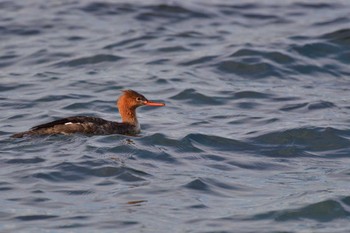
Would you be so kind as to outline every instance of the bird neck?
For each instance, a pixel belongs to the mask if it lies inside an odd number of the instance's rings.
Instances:
[[[137,126],[139,124],[137,118],[136,112],[136,108],[128,108],[124,106],[119,106],[119,110],[122,120],[123,123],[126,123]]]

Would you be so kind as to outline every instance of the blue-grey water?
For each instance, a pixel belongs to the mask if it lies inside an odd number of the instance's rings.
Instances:
[[[191,1],[149,1],[73,0],[51,1],[42,0],[24,1],[1,0],[0,8],[0,232],[194,232],[198,233],[229,232],[330,232],[335,233],[350,232],[350,2],[338,0],[240,1],[211,0]],[[161,108],[141,108],[138,112],[143,132],[137,138],[118,135],[97,136],[50,136],[16,139],[9,138],[12,133],[23,131],[35,125],[74,115],[98,116],[110,120],[120,120],[115,101],[123,89],[135,89],[150,99],[165,102],[168,106]]]

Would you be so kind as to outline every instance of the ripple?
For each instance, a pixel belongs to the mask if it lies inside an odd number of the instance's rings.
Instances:
[[[270,64],[265,62],[244,62],[229,60],[224,61],[220,62],[216,65],[218,69],[219,70],[225,73],[241,75],[249,77],[253,77],[260,78],[275,75],[275,76],[279,76],[275,71],[274,67]]]
[[[337,200],[327,200],[312,204],[311,204],[301,208],[295,209],[290,209],[277,211],[273,211],[261,214],[255,215],[252,219],[275,219],[275,221],[293,221],[303,219],[311,219],[315,221],[322,222],[328,222],[337,219],[348,218],[350,215],[350,213],[344,205],[344,203],[342,203]]]
[[[338,30],[337,30],[333,32],[327,33],[319,37],[327,40],[335,44],[343,45],[349,46],[350,44],[350,29],[346,28]]]
[[[277,63],[282,64],[287,64],[295,62],[295,60],[293,57],[281,52],[271,51],[262,51],[250,49],[240,49],[231,55],[230,57],[259,57],[266,58]]]
[[[177,52],[183,52],[190,51],[190,50],[183,46],[165,46],[167,47],[163,47],[157,48],[157,51],[162,52],[166,52],[170,53]]]
[[[113,220],[109,221],[101,221],[99,224],[99,228],[102,229],[117,229],[122,228],[129,227],[140,224],[138,221],[126,220],[124,221]]]
[[[319,102],[311,103],[309,104],[308,107],[309,110],[318,110],[323,109],[336,107],[337,106],[333,103],[328,101],[317,101]]]
[[[218,57],[216,56],[205,56],[203,57],[202,57],[188,61],[184,62],[182,62],[178,65],[186,66],[190,66],[200,64],[206,63],[211,61],[215,59],[216,58]]]
[[[37,172],[32,175],[33,177],[53,182],[74,182],[74,181],[90,179],[93,177],[113,177],[119,180],[122,180],[127,182],[144,181],[149,175],[148,173],[130,167],[122,166],[117,166],[105,165],[95,162],[85,161],[79,164],[66,162],[58,164],[51,168],[46,168],[45,171]]]
[[[277,132],[273,132],[262,135],[251,139],[254,143],[254,144],[261,145],[263,153],[269,155],[279,155],[283,156],[290,155],[290,156],[311,155],[307,152],[315,152],[335,150],[345,148],[347,148],[350,141],[342,136],[342,131],[331,128],[300,128],[296,129],[285,130]]]
[[[36,158],[20,159],[10,159],[6,162],[9,164],[32,164],[41,163],[45,161],[45,160],[39,157],[34,157]]]
[[[129,172],[125,172],[121,174],[116,177],[120,180],[127,182],[135,182],[144,181],[146,180],[139,176],[137,176]]]
[[[139,13],[136,17],[137,20],[146,21],[150,21],[155,20],[159,18],[170,19],[183,20],[189,18],[207,18],[211,17],[211,15],[203,12],[196,11],[192,9],[186,8],[184,6],[178,5],[161,4],[157,5],[153,5],[144,7],[143,12],[144,13]]]
[[[220,196],[225,196],[230,195],[231,191],[242,191],[247,190],[249,189],[244,186],[230,183],[226,182],[221,182],[216,179],[210,178],[204,178],[198,177],[200,178],[196,178],[184,185],[185,188],[193,190],[202,192],[206,194],[210,194]]]
[[[68,181],[72,182],[87,179],[81,175],[73,174],[62,174],[61,172],[55,171],[51,171],[53,172],[38,172],[31,175],[33,177],[38,179],[42,179],[51,182],[63,182]]]
[[[289,104],[285,105],[281,108],[279,109],[282,111],[293,111],[303,109],[305,110],[305,108],[311,111],[315,110],[319,110],[336,107],[337,106],[333,103],[328,101],[315,101],[317,102],[309,103],[303,103]]]
[[[5,27],[0,27],[0,35],[9,35],[26,36],[33,36],[37,35],[41,33],[41,30],[37,28],[30,25],[8,25]]]
[[[32,221],[45,220],[54,218],[58,218],[60,216],[54,215],[22,215],[24,216],[20,216],[14,217],[18,220],[25,221]]]
[[[0,190],[1,192],[5,191],[9,191],[14,189],[14,188],[10,186],[14,186],[10,183],[6,182],[0,182]]]
[[[57,229],[67,229],[76,228],[87,227],[88,224],[74,223],[70,224],[67,224],[55,227]]]
[[[217,100],[221,98],[216,97],[212,97],[204,95],[193,89],[187,89],[185,90],[184,90],[178,94],[171,97],[171,99],[178,100],[183,100],[190,104],[196,105],[200,104],[204,105],[213,104],[211,105],[216,105],[223,104]]]
[[[133,46],[135,45],[134,42],[143,42],[140,44],[146,44],[146,40],[147,41],[157,38],[155,36],[145,35],[147,36],[142,36],[133,38],[129,38],[125,40],[123,40],[119,42],[110,44],[102,48],[105,49],[111,49],[121,47],[125,47],[127,45],[132,44],[129,46]]]
[[[192,181],[185,185],[186,188],[194,189],[197,190],[204,191],[208,192],[211,191],[209,186],[206,182],[201,179],[197,178],[199,179],[196,179]]]
[[[147,136],[142,139],[142,141],[145,145],[149,145],[153,144],[154,145],[163,146],[167,148],[173,148],[174,152],[181,153],[186,153],[184,152],[192,153],[196,153],[201,152],[203,151],[192,144],[190,139],[189,141],[187,137],[185,137],[180,140],[168,138],[167,136],[163,134],[158,133],[150,136]]]
[[[24,84],[8,83],[7,84],[3,83],[5,84],[0,84],[0,90],[1,92],[12,91],[18,89],[26,88],[34,86],[31,84]]]
[[[341,62],[346,64],[350,64],[350,52],[342,52],[337,56],[337,60],[339,60]]]
[[[9,55],[4,55],[0,56],[0,67],[6,67],[14,64],[15,63],[19,56],[14,54],[7,54]]]
[[[72,67],[86,65],[93,64],[97,64],[105,62],[115,62],[120,60],[124,58],[121,57],[112,55],[104,54],[98,54],[100,55],[96,55],[88,57],[83,57],[75,59],[69,60],[71,61],[66,61],[60,62],[55,64],[55,66],[67,66]]]
[[[208,148],[212,148],[216,150],[217,151],[248,151],[252,149],[252,145],[232,139],[218,136],[201,134],[188,134],[185,138],[187,139],[185,140],[190,140],[196,146],[205,151],[209,150],[208,149]]]
[[[162,148],[157,147],[153,149],[147,148],[149,149],[139,149],[132,154],[136,156],[140,159],[151,160],[159,161],[171,164],[180,164],[180,161],[176,160],[178,159],[172,155],[167,150]]]
[[[103,166],[103,167],[96,168],[92,168],[91,171],[90,175],[96,176],[99,177],[115,177],[119,179],[121,179],[125,181],[134,181],[138,180],[140,181],[144,180],[141,176],[146,176],[150,175],[145,172],[130,168],[126,167]]]
[[[254,91],[238,91],[240,92],[236,92],[234,96],[235,99],[267,99],[272,98],[272,95],[267,93],[258,92]]]
[[[323,57],[328,57],[338,53],[342,50],[338,47],[329,43],[322,42],[318,42],[316,43],[309,43],[301,45],[297,45],[292,48],[294,50],[303,56],[315,59],[319,59]]]
[[[330,8],[334,8],[340,5],[333,3],[334,4],[322,3],[306,3],[298,2],[293,4],[294,6],[299,7],[303,9],[307,8],[314,9],[319,9]]]
[[[291,111],[303,108],[307,106],[309,104],[307,103],[297,103],[295,104],[289,104],[285,105],[281,108],[279,109],[282,111]]]
[[[61,193],[65,193],[63,194],[71,196],[75,195],[79,196],[83,195],[87,195],[93,193],[94,193],[94,192],[88,189],[86,190],[80,190],[74,189],[76,190],[58,190],[54,192]]]
[[[136,11],[136,10],[133,5],[125,3],[116,3],[98,2],[93,2],[86,5],[87,6],[81,8],[81,10],[91,14],[104,16],[109,15],[117,15],[125,13],[128,13]]]

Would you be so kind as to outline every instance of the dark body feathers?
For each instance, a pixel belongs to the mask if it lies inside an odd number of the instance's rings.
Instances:
[[[137,129],[132,124],[121,123],[110,121],[95,117],[81,116],[77,116],[73,117],[70,117],[57,120],[47,123],[36,126],[25,132],[19,133],[12,135],[13,138],[18,138],[29,135],[40,135],[63,134],[71,134],[78,133],[90,135],[95,134],[103,135],[112,134],[119,134],[134,135],[138,133]]]

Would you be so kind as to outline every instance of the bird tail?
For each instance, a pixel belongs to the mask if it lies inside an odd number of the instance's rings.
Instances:
[[[11,138],[22,138],[23,137],[31,134],[31,131],[26,131],[24,132],[16,133],[12,135],[11,134]]]

